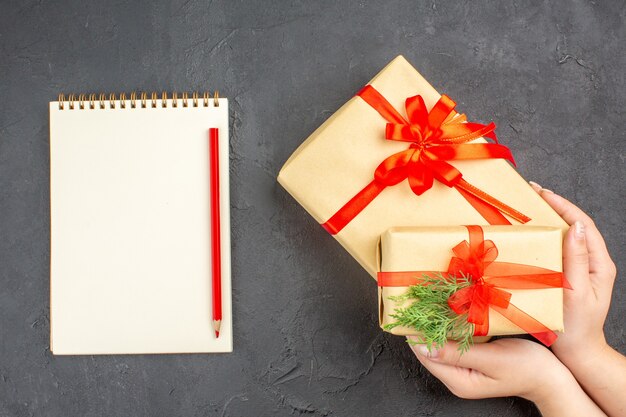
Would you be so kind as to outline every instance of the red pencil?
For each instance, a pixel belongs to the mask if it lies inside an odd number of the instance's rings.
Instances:
[[[218,338],[222,319],[221,269],[220,219],[219,160],[219,131],[216,127],[209,130],[209,149],[210,171],[211,233],[212,278],[213,318],[213,322],[216,338]]]

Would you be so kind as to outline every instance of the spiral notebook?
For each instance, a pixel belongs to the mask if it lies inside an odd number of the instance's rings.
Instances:
[[[50,102],[51,220],[51,351],[56,355],[218,352],[232,352],[232,317],[231,308],[228,135],[228,101],[214,94],[144,94],[60,96],[58,101]],[[210,128],[218,128],[221,226],[222,305],[223,313],[220,335],[217,339],[212,326],[210,215],[208,134]]]

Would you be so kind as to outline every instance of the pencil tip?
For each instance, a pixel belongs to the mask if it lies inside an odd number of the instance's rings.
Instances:
[[[220,329],[221,325],[221,320],[214,320],[213,323],[213,327],[215,332],[216,338],[219,338]]]

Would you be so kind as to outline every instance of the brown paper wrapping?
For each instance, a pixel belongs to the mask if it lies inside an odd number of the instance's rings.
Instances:
[[[288,159],[279,174],[278,181],[319,223],[324,223],[358,192],[372,180],[376,167],[387,157],[408,147],[406,143],[385,140],[386,121],[360,97],[353,97],[314,132]],[[412,192],[406,180],[397,185],[387,188],[340,232],[334,236],[354,258],[374,277],[376,272],[376,245],[381,234],[390,227],[401,226],[474,224],[481,225],[488,224],[458,192],[436,181],[432,188],[419,197]],[[460,170],[467,181],[532,218],[528,224],[553,226],[564,229],[568,226],[532,189],[522,177],[505,160],[482,160],[478,161],[454,161],[450,163]],[[384,68],[370,83],[402,114],[406,114],[404,104],[407,97],[421,94],[430,109],[441,96],[401,55]]]
[[[392,228],[383,233],[380,239],[380,270],[385,272],[402,271],[446,271],[453,253],[452,248],[460,242],[469,239],[467,227],[459,226],[442,227],[414,227]],[[483,226],[485,240],[493,240],[498,250],[497,262],[510,262],[541,267],[560,272],[562,271],[562,233],[560,229],[551,227],[509,226]],[[505,289],[512,294],[511,303],[536,319],[552,330],[563,331],[563,288],[549,288],[547,289],[519,290]],[[407,287],[379,287],[379,323],[381,328],[395,321],[391,316],[396,308],[411,304],[410,300],[400,303],[388,298],[406,293]],[[490,310],[489,320],[489,336],[500,335],[523,334],[525,332],[495,311]],[[406,327],[396,327],[389,332],[398,335],[416,335],[416,330]]]

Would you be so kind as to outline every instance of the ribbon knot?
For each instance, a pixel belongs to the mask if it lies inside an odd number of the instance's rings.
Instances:
[[[399,130],[402,137],[405,141],[413,142],[414,144],[420,147],[429,145],[429,142],[433,142],[442,136],[443,132],[440,128],[433,128],[431,126],[411,123],[407,125],[401,124],[388,123],[386,126],[386,139],[395,140],[391,135]],[[404,128],[408,125],[408,129]],[[419,96],[415,96],[420,98]]]
[[[473,280],[483,280],[485,269],[491,265],[496,259],[498,255],[498,249],[493,241],[481,239],[482,233],[482,228],[480,231],[470,232],[470,241],[463,241],[456,245],[452,250],[455,256],[452,257],[448,268],[448,273],[458,276],[461,275],[469,276]],[[474,226],[469,226],[470,230],[474,230]]]

